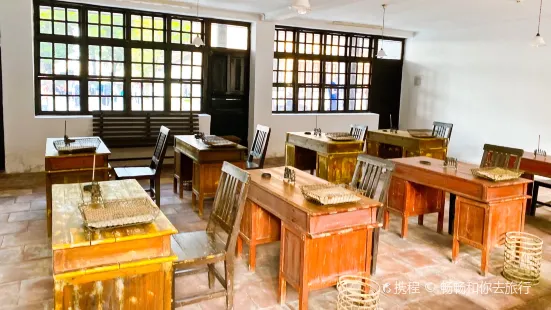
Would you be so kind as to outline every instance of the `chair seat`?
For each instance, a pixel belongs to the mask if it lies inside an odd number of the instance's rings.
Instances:
[[[262,168],[257,164],[257,163],[249,161],[247,161],[245,167],[246,170],[253,170]]]
[[[150,179],[154,177],[155,175],[155,169],[154,169],[147,167],[121,167],[117,168],[113,168],[117,179]]]
[[[226,253],[224,244],[221,241],[205,231],[198,231],[194,232],[186,232],[171,236],[171,243],[172,251],[178,256],[178,260],[174,264],[175,268],[197,265],[202,265],[224,260]]]

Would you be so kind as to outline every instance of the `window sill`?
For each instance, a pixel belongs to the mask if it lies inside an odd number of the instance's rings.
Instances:
[[[363,116],[374,115],[379,115],[376,113],[369,112],[365,112],[357,113],[354,112],[350,113],[272,113],[273,116],[360,116],[365,115]]]
[[[35,119],[90,119],[94,116],[90,115],[35,115]]]

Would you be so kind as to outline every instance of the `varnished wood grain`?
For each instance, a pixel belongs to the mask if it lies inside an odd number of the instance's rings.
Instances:
[[[198,204],[198,212],[202,218],[203,212],[204,199],[213,197],[217,189],[223,162],[228,162],[240,168],[244,168],[245,166],[247,148],[237,144],[236,147],[218,148],[210,148],[191,135],[175,136],[175,156],[185,156],[193,161],[192,170],[192,205]],[[190,168],[186,164],[186,168]],[[176,173],[182,173],[180,167],[180,172]],[[180,160],[184,162],[187,160]]]
[[[309,291],[335,285],[339,275],[369,271],[371,262],[372,232],[374,227],[378,227],[376,216],[381,203],[361,195],[359,203],[351,203],[329,206],[320,206],[305,199],[299,187],[306,185],[328,183],[323,180],[302,171],[296,170],[296,183],[293,185],[283,181],[284,167],[250,171],[251,181],[248,198],[251,202],[250,211],[244,214],[248,217],[242,226],[241,239],[253,247],[261,243],[271,242],[281,235],[281,245],[279,279],[279,299],[283,304],[286,293],[286,283],[290,284],[299,291],[299,309],[307,309]],[[255,250],[252,248],[249,265],[254,269]],[[262,173],[271,173],[271,179],[262,179]],[[281,232],[274,227],[278,220],[281,221]]]
[[[316,170],[319,177],[334,183],[347,184],[351,181],[358,154],[363,153],[364,141],[357,140],[351,141],[335,141],[328,138],[323,133],[321,137],[312,135],[307,135],[302,132],[288,132],[286,140],[286,164],[301,170]]]
[[[391,132],[387,130],[377,130],[373,131],[369,130],[367,139],[368,143],[368,154],[375,156],[387,158],[398,157],[405,157],[424,156],[441,159],[445,158],[447,151],[447,139],[442,137],[426,138],[418,138],[411,136],[408,131]],[[389,152],[386,146],[393,146],[399,150],[395,152]],[[384,154],[391,155],[388,153],[394,153],[401,156],[383,156]]]
[[[53,185],[53,210],[54,234],[52,239],[53,259],[53,271],[55,283],[54,300],[55,309],[171,309],[172,263],[176,258],[172,253],[170,245],[170,235],[178,232],[161,212],[153,223],[96,232],[91,232],[84,228],[83,220],[78,208],[78,204],[89,199],[86,194],[82,197],[81,184]],[[136,180],[100,182],[104,200],[145,197],[151,200]]]
[[[440,197],[438,201],[443,201],[443,193],[448,192],[457,195],[454,225],[454,239],[452,249],[452,260],[455,260],[459,252],[459,241],[482,250],[481,265],[481,273],[485,274],[488,268],[488,261],[489,253],[495,245],[502,243],[504,234],[510,231],[523,231],[527,194],[527,186],[533,181],[521,178],[513,181],[499,182],[494,182],[473,176],[470,170],[476,166],[458,162],[457,170],[443,167],[443,161],[424,157],[392,159],[396,166],[390,191],[394,197],[390,202],[395,210],[403,210],[404,214],[416,207],[423,209],[433,204],[431,200],[436,196]],[[430,166],[421,164],[420,160],[431,162]],[[439,213],[439,229],[443,214]]]
[[[50,237],[52,233],[52,184],[57,184],[80,183],[92,181],[92,172],[94,165],[94,156],[95,158],[95,181],[104,181],[109,179],[109,174],[110,168],[108,162],[110,151],[99,137],[83,137],[86,138],[96,138],[100,140],[100,144],[95,153],[59,154],[55,148],[54,141],[59,140],[63,140],[63,138],[47,138],[46,142],[45,153],[46,189],[46,205],[47,233]]]

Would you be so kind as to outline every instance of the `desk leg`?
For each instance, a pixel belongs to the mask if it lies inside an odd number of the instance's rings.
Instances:
[[[527,187],[527,195],[533,197],[528,199],[527,198],[527,202],[526,215],[535,216],[535,210],[536,204],[532,204],[532,200],[538,201],[537,200],[537,196],[538,194],[532,182]],[[522,175],[522,179],[523,178],[529,179],[533,181],[534,180],[534,176],[535,175],[526,173]]]
[[[313,239],[307,238],[309,237],[302,236],[302,254],[300,258],[300,263],[301,269],[299,283],[298,294],[299,310],[308,310],[309,283],[309,279],[308,277],[309,271],[308,269],[310,265],[306,263],[307,261],[309,249]]]
[[[453,234],[454,228],[455,209],[456,199],[456,195],[450,193],[449,206],[449,223],[448,232],[451,236]]]
[[[283,268],[286,254],[284,245],[286,240],[285,235],[286,235],[285,231],[285,227],[282,221],[281,226],[281,236],[280,255],[279,274],[278,297],[280,305],[284,305],[285,304],[286,294],[286,289],[287,283],[285,279]]]

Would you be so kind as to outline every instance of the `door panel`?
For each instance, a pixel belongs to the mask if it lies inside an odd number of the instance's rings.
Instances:
[[[211,117],[211,134],[216,135],[233,135],[241,138],[241,145],[248,146],[248,122],[249,100],[248,92],[249,84],[249,72],[248,68],[249,58],[245,53],[228,50],[214,51],[213,50],[209,70],[209,80],[211,92],[208,95],[207,110]]]
[[[389,115],[392,115],[392,121],[393,127],[397,128],[399,123],[401,88],[403,61],[399,60],[381,59],[373,59],[371,94],[370,95],[369,111],[375,113],[379,114],[379,128],[385,129],[390,127],[390,119]]]

